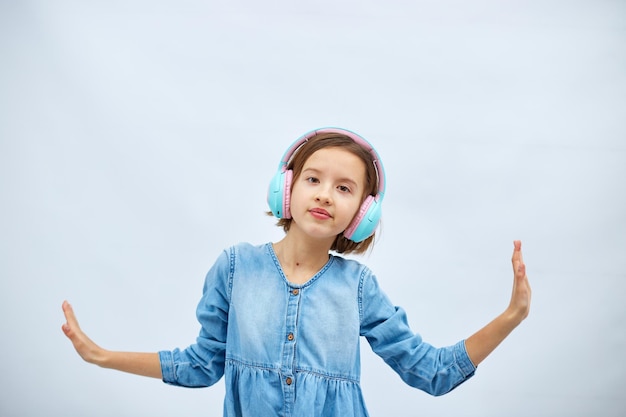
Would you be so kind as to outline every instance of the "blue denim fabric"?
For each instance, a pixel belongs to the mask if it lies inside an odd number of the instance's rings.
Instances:
[[[355,261],[331,255],[328,262],[316,275],[303,285],[292,284],[286,279],[270,243],[259,246],[240,244],[224,251],[207,275],[203,295],[197,309],[197,315],[202,327],[196,343],[183,350],[159,351],[164,383],[190,387],[210,386],[225,375],[226,393],[224,404],[224,417],[317,416],[365,417],[367,413],[359,384],[360,374],[359,342],[362,335],[366,338],[374,351],[394,369],[406,383],[434,395],[445,394],[473,375],[475,369],[466,352],[464,341],[446,348],[434,348],[409,329],[404,310],[393,305],[379,287],[375,277],[368,268]]]

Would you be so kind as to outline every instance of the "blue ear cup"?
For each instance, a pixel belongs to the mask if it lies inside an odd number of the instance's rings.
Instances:
[[[311,137],[316,134],[316,130],[304,135],[294,142],[285,152],[280,162],[276,173],[270,182],[267,195],[267,199],[269,207],[274,216],[279,219],[291,219],[290,208],[291,184],[293,175],[293,171],[286,169],[291,158],[298,148],[303,144]]]
[[[349,226],[344,232],[344,237],[358,243],[370,237],[374,232],[379,223],[382,214],[381,193],[375,197],[369,195],[361,206],[357,214]]]
[[[274,216],[279,219],[283,218],[287,219],[291,218],[289,207],[290,199],[291,181],[293,173],[291,170],[286,170],[284,167],[275,174],[270,183],[267,196],[268,204]]]
[[[276,218],[281,219],[283,214],[283,199],[284,179],[284,172],[278,171],[273,177],[270,182],[267,195],[267,199],[269,207],[271,211]]]
[[[385,173],[382,163],[375,149],[364,139],[355,133],[344,129],[336,128],[324,128],[311,131],[301,137],[290,146],[282,157],[278,170],[270,182],[267,198],[269,207],[274,216],[280,219],[290,219],[290,200],[293,172],[287,169],[288,164],[295,151],[309,139],[321,133],[337,133],[349,137],[369,151],[372,155],[378,178],[378,191],[376,196],[368,196],[362,204],[354,219],[343,234],[347,238],[355,242],[360,242],[371,236],[375,231],[382,214],[381,207],[386,185]]]

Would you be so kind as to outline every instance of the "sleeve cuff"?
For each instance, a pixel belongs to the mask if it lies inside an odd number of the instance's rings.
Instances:
[[[457,343],[454,347],[454,353],[456,362],[460,369],[463,374],[466,378],[474,374],[477,368],[472,362],[467,352],[465,344],[465,340],[464,340]]]
[[[163,382],[170,384],[175,384],[175,380],[176,380],[175,376],[173,354],[169,351],[159,351],[159,356],[161,368]]]

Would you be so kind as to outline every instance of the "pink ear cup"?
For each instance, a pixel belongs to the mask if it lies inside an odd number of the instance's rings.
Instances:
[[[371,205],[374,200],[373,196],[369,195],[364,201],[361,206],[359,210],[350,224],[344,232],[344,237],[350,239],[361,222],[367,213]]]
[[[292,170],[286,170],[284,176],[283,202],[283,214],[282,218],[289,219],[291,218],[290,207],[290,201],[293,172]]]

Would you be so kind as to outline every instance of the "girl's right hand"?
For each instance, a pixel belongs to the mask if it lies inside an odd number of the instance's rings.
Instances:
[[[67,301],[64,301],[62,307],[67,322],[62,327],[64,334],[69,338],[78,354],[87,362],[97,365],[104,368],[109,368],[134,374],[157,378],[162,378],[161,368],[159,355],[157,352],[153,353],[127,352],[111,351],[103,349],[86,336],[80,328],[71,306]]]
[[[102,358],[104,351],[101,347],[96,344],[81,330],[71,305],[67,301],[63,301],[62,308],[67,322],[62,327],[64,334],[69,338],[78,354],[87,362],[97,364],[98,360]]]

